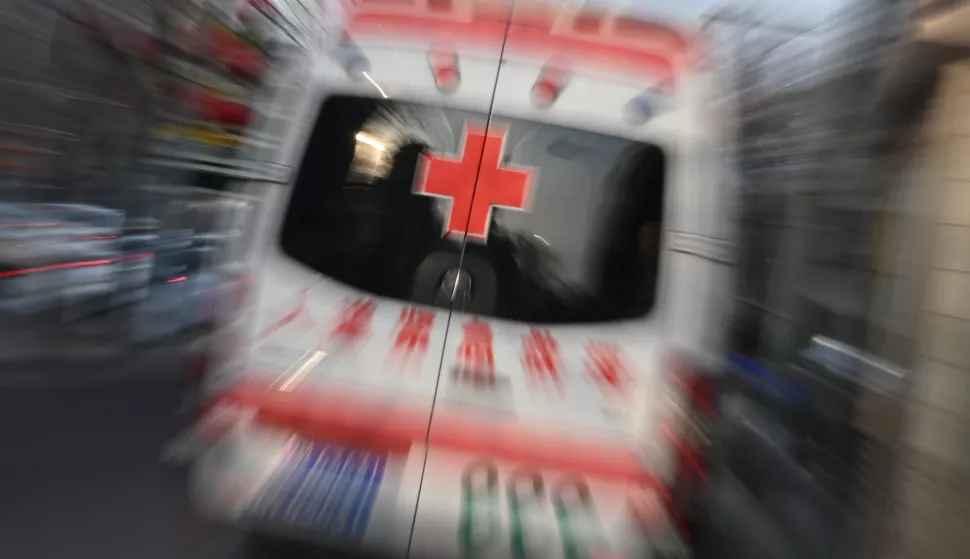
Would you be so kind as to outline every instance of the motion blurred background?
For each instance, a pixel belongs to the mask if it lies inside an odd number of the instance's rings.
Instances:
[[[698,557],[965,557],[970,543],[962,525],[970,510],[970,3],[964,0],[636,1],[637,8],[678,9],[702,21],[712,40],[711,61],[720,84],[717,110],[728,117],[733,139],[723,155],[737,195],[712,203],[737,216],[739,236],[730,256],[736,272],[732,291],[724,294],[723,327],[731,332],[723,438],[736,448],[706,499],[712,527],[699,541]],[[282,59],[301,58],[311,44],[332,32],[320,5],[307,0],[0,0],[0,465],[0,557],[280,557],[295,553],[244,545],[244,537],[195,520],[185,499],[180,474],[158,460],[164,445],[181,427],[208,334],[246,316],[238,311],[253,263],[247,258],[261,189],[280,187],[289,170],[270,164],[294,115],[266,111],[267,99],[301,85],[297,77],[275,75]],[[811,487],[792,482],[805,453],[811,454]],[[809,413],[792,405],[801,392],[813,389],[818,404]],[[743,540],[733,552],[724,538]]]

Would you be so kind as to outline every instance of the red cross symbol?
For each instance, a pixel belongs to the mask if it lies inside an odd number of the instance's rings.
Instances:
[[[506,134],[505,130],[492,128],[488,133],[482,125],[466,125],[462,147],[459,159],[433,154],[423,154],[418,170],[415,193],[446,198],[450,198],[452,202],[445,229],[448,234],[464,234],[471,238],[485,242],[488,236],[493,206],[514,209],[525,210],[530,196],[530,188],[534,171],[500,166]],[[476,176],[479,184],[476,190]]]
[[[345,303],[340,313],[339,322],[332,332],[332,336],[345,338],[351,341],[356,341],[369,334],[371,320],[377,305],[373,300],[365,299],[355,299]]]
[[[622,392],[624,388],[628,386],[632,380],[624,359],[622,349],[616,344],[607,343],[598,341],[589,341],[586,346],[586,365],[588,373],[603,388],[609,387],[618,392]]]
[[[404,352],[408,356],[417,351],[422,355],[428,350],[430,334],[436,316],[434,312],[427,310],[411,307],[402,309],[393,352]]]
[[[526,371],[530,373],[530,377],[542,381],[547,377],[552,379],[555,384],[560,385],[559,370],[560,358],[558,341],[554,338],[548,330],[532,329],[529,334],[523,337],[522,350],[522,361]]]

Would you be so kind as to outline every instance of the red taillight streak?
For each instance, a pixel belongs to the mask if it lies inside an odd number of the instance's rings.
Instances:
[[[0,278],[2,278],[60,269],[65,269],[105,265],[115,262],[115,260],[109,259],[96,260],[66,263],[16,270],[0,273]]]
[[[694,454],[680,438],[669,427],[666,423],[661,423],[661,427],[666,436],[668,437],[677,449],[679,454],[687,460],[691,467],[700,477],[704,481],[708,481],[708,476]]]
[[[658,41],[679,53],[687,53],[690,49],[690,42],[687,37],[663,25],[639,19],[623,18],[614,18],[610,36],[630,40],[644,40],[648,37],[652,40]],[[697,38],[691,39],[696,42]]]
[[[182,276],[178,277],[167,280],[167,283],[176,283],[181,282],[187,280],[187,276]]]
[[[469,453],[481,454],[507,460],[580,474],[633,481],[641,479],[646,475],[639,458],[632,448],[610,445],[581,442],[573,438],[538,432],[532,432],[517,426],[474,422],[455,414],[450,417],[446,415],[436,416],[430,435],[430,444]]]
[[[665,48],[681,55],[690,51],[692,42],[699,40],[696,36],[690,36],[657,22],[611,14],[602,11],[585,9],[577,13],[566,13],[554,7],[546,6],[510,6],[475,2],[471,6],[472,20],[477,23],[487,22],[505,25],[511,20],[511,26],[526,27],[549,34],[557,26],[570,29],[577,33],[593,35],[603,41],[620,39],[629,42],[660,42]],[[387,13],[389,7],[401,14],[420,15],[420,8],[415,9],[415,0],[364,0],[349,8],[355,16]],[[446,14],[452,11],[452,0],[428,0],[428,11]],[[456,19],[466,15],[453,13]]]
[[[63,263],[59,264],[14,270],[0,273],[0,278],[4,278],[54,270],[87,267],[111,264],[120,261],[144,258],[154,256],[153,252],[138,254],[128,255],[118,258]]]
[[[551,35],[528,26],[518,25],[513,22],[508,31],[506,49],[512,52],[523,51],[557,57],[557,59],[575,60],[616,69],[641,71],[660,79],[673,79],[676,53],[665,53],[661,47],[651,51],[595,41],[588,38]],[[454,44],[501,48],[507,25],[500,19],[483,21],[459,22],[432,17],[411,15],[383,13],[361,13],[354,16],[347,26],[351,34],[402,35],[424,40],[445,41]]]
[[[412,407],[335,392],[290,393],[271,390],[252,382],[243,382],[222,396],[220,400],[230,405],[257,408],[269,424],[311,437],[329,440],[337,438],[354,445],[356,440],[367,443],[395,441],[424,442],[427,436],[431,447],[472,454],[484,455],[499,459],[567,472],[613,479],[655,482],[631,446],[622,444],[590,443],[577,438],[559,435],[535,429],[481,420],[472,420],[453,413],[438,411],[428,437],[428,413]]]

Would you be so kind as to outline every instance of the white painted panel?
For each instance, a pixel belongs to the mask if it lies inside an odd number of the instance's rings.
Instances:
[[[968,306],[964,300],[970,295],[970,274],[948,270],[932,269],[929,274],[925,304],[925,308],[935,313],[966,318],[970,317],[964,316]]]
[[[970,137],[956,136],[951,139],[947,160],[946,173],[945,178],[966,181],[970,181]]]
[[[943,184],[942,201],[942,205],[940,217],[940,222],[945,224],[965,226],[970,226],[970,182],[958,181],[947,181]],[[970,109],[965,113],[970,117]],[[970,107],[970,98],[968,98],[968,107]]]
[[[970,228],[950,225],[939,225],[936,229],[936,238],[932,250],[934,251],[933,266],[942,269],[965,271],[970,271]]]
[[[918,353],[927,357],[959,366],[967,366],[970,362],[970,346],[967,342],[970,337],[970,323],[961,319],[929,313],[923,313]]]
[[[945,410],[955,414],[966,415],[970,410],[967,409],[970,404],[970,374],[965,370],[937,361],[922,358],[918,363],[914,376],[917,400]]]

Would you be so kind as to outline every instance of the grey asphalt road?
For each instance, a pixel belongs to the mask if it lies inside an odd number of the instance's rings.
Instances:
[[[174,430],[173,413],[178,403],[176,382],[155,379],[151,382],[130,381],[57,387],[35,385],[0,388],[0,446],[3,450],[0,483],[3,505],[0,514],[0,556],[28,559],[64,558],[116,558],[233,557],[240,538],[227,530],[209,529],[193,519],[181,483],[179,471],[159,463],[159,449]]]
[[[175,413],[179,405],[178,358],[155,355],[150,359],[132,359],[113,364],[115,369],[81,382],[69,383],[72,367],[59,371],[50,363],[43,372],[48,382],[12,383],[0,388],[0,557],[23,559],[231,559],[337,557],[334,552],[256,541],[230,529],[205,523],[192,514],[185,491],[182,471],[159,463],[160,449],[176,430]],[[11,370],[7,364],[7,372],[22,379],[24,371]]]

